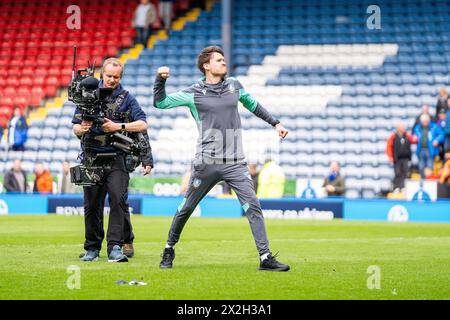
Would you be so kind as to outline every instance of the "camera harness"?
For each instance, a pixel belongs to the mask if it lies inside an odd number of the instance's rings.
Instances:
[[[106,117],[109,119],[113,119],[113,118],[122,120],[124,122],[128,123],[130,120],[130,109],[125,112],[115,112],[121,105],[125,99],[129,92],[125,90],[120,94],[118,95],[115,101],[107,104],[108,109],[106,110],[107,114]],[[107,134],[100,135],[96,135],[87,133],[83,137],[82,141],[84,145],[92,145],[95,147],[104,147],[109,145],[107,138]]]
[[[139,133],[129,133],[123,131],[110,134],[94,134],[89,132],[80,137],[82,148],[78,156],[78,160],[81,160],[81,165],[70,168],[71,172],[71,181],[78,185],[89,186],[101,184],[104,176],[105,170],[109,169],[117,156],[123,156],[126,170],[131,173],[141,162],[145,165],[149,165],[153,167],[153,160],[151,152],[151,148],[147,132]],[[74,54],[72,72],[72,80],[68,90],[68,98],[84,111],[80,114],[74,115],[81,120],[84,119],[84,115],[92,119],[95,125],[101,125],[105,117],[112,120],[117,119],[124,123],[129,123],[131,120],[131,109],[124,112],[117,112],[118,108],[122,105],[128,94],[128,91],[124,90],[115,98],[113,102],[108,102],[101,97],[101,91],[98,96],[93,95],[95,102],[90,100],[91,96],[85,96],[84,90],[94,90],[98,85],[98,81],[94,77],[95,62],[84,69],[75,70],[76,53],[76,46],[74,46]],[[97,110],[87,110],[87,114],[85,114],[87,107],[92,103],[98,104],[104,107],[96,117]],[[104,147],[114,147],[118,150],[107,152],[97,152],[96,148],[101,148]],[[101,101],[105,101],[104,105]]]
[[[149,165],[153,167],[153,159],[151,153],[151,147],[148,141],[148,137],[147,133],[131,133],[131,136],[125,136],[137,143],[138,149],[143,152],[138,156],[118,151],[118,154],[125,155],[125,164],[128,171],[131,172],[138,166],[141,160],[144,165]],[[109,119],[119,119],[125,123],[129,123],[131,119],[130,116],[131,112],[128,110],[124,112],[115,112],[122,104],[129,92],[125,90],[120,94],[118,95],[114,102],[107,103],[106,117]],[[100,135],[85,134],[84,140],[88,138],[88,146],[93,144],[97,147],[111,146],[111,135],[106,134]],[[82,141],[86,144],[86,140]]]

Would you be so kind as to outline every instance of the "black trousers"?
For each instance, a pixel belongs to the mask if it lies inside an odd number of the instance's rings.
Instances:
[[[129,244],[133,243],[135,237],[134,235],[132,226],[131,221],[131,216],[128,209],[126,213],[124,223],[123,238],[123,242],[127,244]],[[101,239],[100,243],[102,243],[104,238],[104,227],[103,216],[102,214],[99,220],[99,235]],[[101,207],[99,205],[99,211],[103,212],[104,210],[104,205],[105,199],[103,199]]]
[[[401,188],[400,189],[405,187],[405,181],[408,176],[409,164],[409,159],[405,158],[403,159],[398,159],[398,160],[394,162],[394,171],[395,175],[394,179],[393,184],[394,189],[399,188]]]
[[[84,187],[84,209],[85,231],[85,237],[84,250],[101,250],[102,243],[105,234],[103,226],[103,213],[106,196],[108,194],[110,207],[109,220],[107,232],[107,249],[108,255],[115,245],[122,246],[124,242],[131,243],[134,238],[129,211],[128,198],[129,173],[125,170],[124,157],[118,156],[112,165],[111,169],[106,172],[103,185],[88,187]]]

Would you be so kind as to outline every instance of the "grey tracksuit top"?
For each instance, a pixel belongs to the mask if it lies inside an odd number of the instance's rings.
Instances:
[[[242,144],[241,123],[238,108],[239,101],[251,112],[274,127],[279,122],[248,93],[244,89],[240,82],[234,78],[228,77],[217,84],[206,84],[203,78],[188,88],[172,94],[166,95],[165,88],[166,79],[157,75],[154,86],[154,107],[162,109],[167,109],[179,106],[186,106],[195,120],[199,131],[195,160],[208,163],[236,163],[245,162]]]

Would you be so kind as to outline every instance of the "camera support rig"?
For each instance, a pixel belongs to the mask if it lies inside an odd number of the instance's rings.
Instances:
[[[74,116],[81,120],[91,121],[97,125],[102,125],[105,121],[106,115],[110,118],[116,113],[109,112],[108,101],[113,92],[113,88],[99,88],[99,81],[94,76],[95,66],[95,62],[91,65],[84,69],[76,70],[76,46],[74,46],[74,52],[72,74],[72,80],[68,89],[68,99],[73,102],[82,113]],[[88,135],[82,135],[81,140],[84,150],[99,143],[103,146],[109,146],[118,150],[118,152],[125,155],[125,165],[127,170],[131,172],[142,162],[150,160],[152,163],[151,149],[147,133],[120,133],[116,132],[98,136]],[[114,152],[93,154],[84,152],[81,165],[70,168],[71,174],[71,181],[78,185],[86,186],[101,185],[103,181],[104,172],[110,168],[112,163],[118,154]]]

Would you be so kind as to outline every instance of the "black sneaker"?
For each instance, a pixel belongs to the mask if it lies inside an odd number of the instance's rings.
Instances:
[[[277,261],[276,258],[277,255],[273,256],[272,254],[269,254],[267,258],[261,261],[260,264],[259,270],[268,271],[286,271],[290,270],[290,269],[289,265],[283,264]]]
[[[166,269],[164,268],[172,268],[173,264],[173,260],[175,259],[175,252],[173,248],[165,248],[162,255],[161,254],[162,259],[160,263],[160,268]]]

